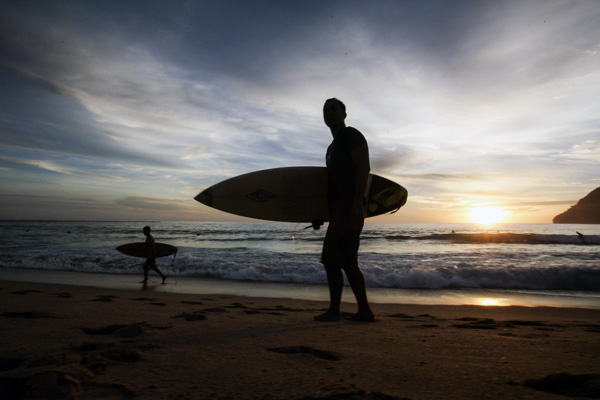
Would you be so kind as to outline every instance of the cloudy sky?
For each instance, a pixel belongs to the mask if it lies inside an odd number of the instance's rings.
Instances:
[[[178,1],[32,1],[4,0],[0,20],[0,219],[177,220],[231,219],[192,200],[203,189],[226,178],[256,170],[288,166],[322,166],[331,135],[321,120],[324,99],[336,96],[347,104],[347,123],[362,131],[370,145],[372,172],[396,181],[409,189],[409,202],[400,212],[377,221],[404,222],[468,222],[469,209],[486,204],[504,209],[507,222],[548,222],[600,184],[600,4],[597,0],[363,1],[254,1],[250,0]]]

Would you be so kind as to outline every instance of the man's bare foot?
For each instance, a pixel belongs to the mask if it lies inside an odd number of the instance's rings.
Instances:
[[[348,320],[366,322],[375,322],[375,320],[374,315],[370,312],[359,312],[355,314],[348,318]]]
[[[340,320],[341,318],[340,314],[328,311],[320,315],[314,317],[314,320],[322,322],[335,322]]]

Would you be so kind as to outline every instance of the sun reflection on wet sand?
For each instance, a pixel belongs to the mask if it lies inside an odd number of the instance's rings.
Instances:
[[[480,298],[482,299],[478,299],[478,304],[484,306],[501,306],[500,301],[496,300],[498,299],[490,298]]]

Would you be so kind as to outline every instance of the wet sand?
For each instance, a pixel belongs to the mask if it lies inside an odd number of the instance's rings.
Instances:
[[[453,306],[388,304],[374,304],[377,322],[365,323],[342,320],[334,323],[315,322],[312,317],[325,309],[326,303],[306,300],[169,293],[157,291],[125,290],[29,282],[0,281],[0,399],[108,399],[531,399],[600,398],[600,310],[579,308]],[[343,309],[349,313],[355,310],[354,304],[345,303]]]
[[[600,310],[600,295],[596,292],[567,292],[514,290],[472,289],[404,289],[367,287],[370,303],[393,304],[451,305],[485,305],[537,307],[584,308]],[[160,280],[156,274],[151,273],[149,279],[152,284],[147,288],[149,292],[157,292],[199,295],[230,295],[234,296],[297,299],[311,301],[326,301],[328,297],[327,284],[317,284],[273,282],[243,281],[168,275],[167,285],[160,285]],[[122,275],[102,273],[80,272],[47,269],[7,268],[0,268],[0,280],[39,283],[56,283],[79,286],[93,286],[99,288],[129,290],[139,291],[141,287],[142,274],[134,275]],[[350,289],[345,288],[342,301],[353,302],[354,298]]]

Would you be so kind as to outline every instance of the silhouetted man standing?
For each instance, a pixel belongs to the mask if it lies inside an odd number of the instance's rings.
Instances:
[[[324,122],[330,129],[334,139],[327,150],[326,161],[328,176],[328,202],[330,219],[323,247],[321,260],[326,270],[330,294],[330,304],[326,313],[314,317],[318,321],[339,321],[341,316],[340,305],[344,282],[342,270],[345,272],[358,304],[358,311],[350,319],[362,321],[375,321],[367,299],[364,277],[358,265],[358,252],[360,241],[360,236],[364,223],[366,203],[366,197],[370,168],[368,146],[365,138],[359,131],[345,125],[346,111],[345,106],[340,100],[333,98],[326,101],[323,110]]]

